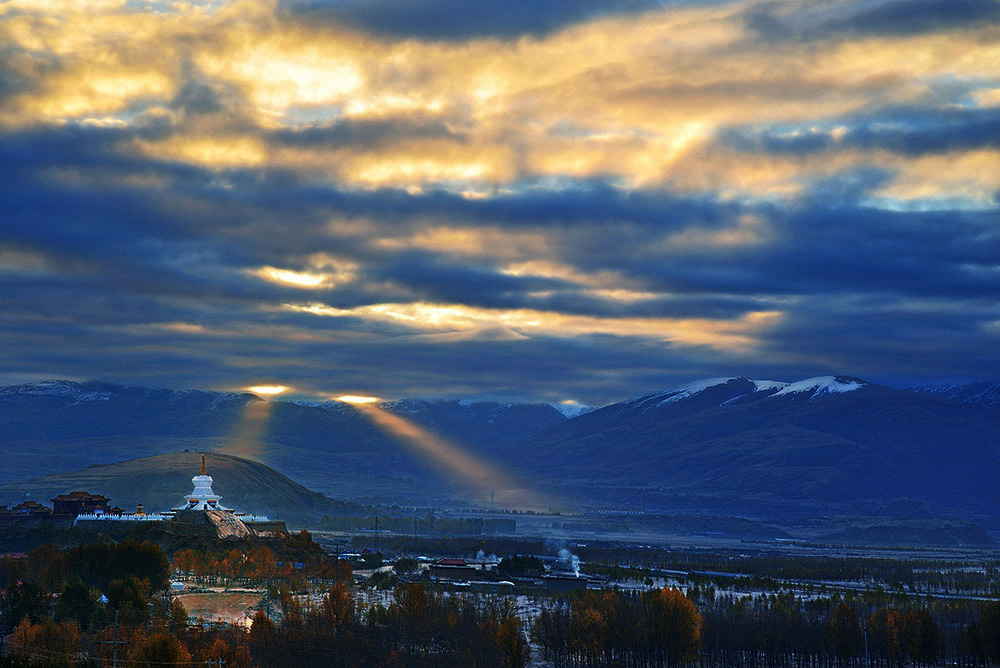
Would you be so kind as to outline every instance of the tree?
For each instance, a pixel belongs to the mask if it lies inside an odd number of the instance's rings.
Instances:
[[[981,629],[977,623],[971,623],[966,629],[962,642],[962,651],[971,657],[975,663],[986,663],[986,651],[983,642]]]
[[[12,644],[19,649],[28,652],[36,653],[41,652],[59,656],[69,656],[78,652],[80,645],[80,633],[76,624],[68,621],[57,623],[47,620],[40,624],[33,624],[25,617],[15,630],[12,639]]]
[[[648,627],[652,634],[652,644],[665,659],[668,666],[676,666],[693,661],[697,658],[701,639],[702,619],[693,602],[681,592],[675,589],[662,588],[648,593],[650,617],[648,621]]]
[[[55,592],[61,589],[67,573],[67,564],[63,553],[54,543],[46,543],[32,550],[28,555],[28,563],[32,581],[48,591]]]
[[[425,588],[418,584],[407,584],[397,589],[395,593],[396,604],[399,610],[404,633],[411,639],[421,636],[427,622],[428,597]]]
[[[91,625],[98,613],[98,599],[94,594],[77,576],[65,584],[55,606],[54,617],[56,621],[73,620],[82,628],[86,629]]]
[[[262,668],[270,668],[277,665],[277,632],[274,624],[263,610],[258,610],[252,622],[249,634],[249,642],[252,656],[257,664]]]
[[[916,611],[907,613],[904,625],[906,639],[905,643],[910,659],[917,663],[930,664],[936,662],[940,649],[939,627],[926,609]]]
[[[516,616],[510,615],[499,624],[496,633],[496,642],[502,668],[522,668],[527,665],[530,658],[530,648],[524,635],[521,631],[520,621]]]
[[[148,541],[139,543],[131,541],[126,541],[112,548],[112,578],[122,578],[130,576],[146,580],[154,592],[164,589],[169,585],[170,565],[166,555],[158,545]]]
[[[353,624],[355,611],[353,594],[342,582],[338,582],[332,587],[324,598],[322,606],[324,617],[330,624],[332,632],[337,633],[341,632],[345,626]]]
[[[846,663],[858,656],[863,642],[862,634],[857,615],[847,604],[841,603],[835,610],[828,623],[828,635],[835,655],[840,663]]]
[[[27,618],[33,623],[39,623],[47,619],[50,596],[46,591],[36,584],[29,582],[18,582],[7,587],[2,598],[0,598],[0,632],[5,634],[11,631],[22,619]]]
[[[337,560],[335,563],[334,579],[342,582],[349,583],[353,581],[353,568],[350,562],[346,560]]]
[[[150,597],[150,585],[145,581],[130,575],[128,578],[114,580],[109,583],[107,594],[109,601],[109,608],[120,611],[121,622],[128,625],[138,625],[144,623],[148,617]]]
[[[171,633],[178,633],[184,630],[187,626],[189,614],[186,608],[179,598],[173,598],[170,602],[168,609],[168,628]]]
[[[241,646],[234,647],[220,637],[216,637],[208,648],[199,653],[197,663],[206,662],[210,665],[216,664],[221,660],[221,664],[227,668],[247,668],[251,663],[251,658],[246,648]]]
[[[404,575],[412,572],[416,570],[418,565],[417,560],[410,558],[400,558],[395,561],[393,568],[398,575]]]
[[[1000,663],[1000,600],[984,604],[980,610],[979,621],[978,625],[983,649],[984,649],[988,660],[993,663]]]
[[[191,662],[191,654],[177,637],[164,633],[158,633],[152,635],[142,642],[131,657],[133,665],[154,668],[166,665],[182,666]]]

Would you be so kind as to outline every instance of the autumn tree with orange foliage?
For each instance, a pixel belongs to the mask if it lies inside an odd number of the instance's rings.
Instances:
[[[570,601],[568,606],[558,604],[543,608],[533,627],[533,635],[542,647],[546,658],[559,666],[680,666],[697,660],[701,637],[702,619],[692,601],[676,589],[655,589],[638,595],[588,591]]]
[[[10,649],[22,651],[30,654],[57,657],[70,657],[76,655],[80,650],[81,638],[79,628],[75,623],[67,621],[57,623],[48,620],[39,624],[32,624],[26,616],[18,625],[10,638]]]

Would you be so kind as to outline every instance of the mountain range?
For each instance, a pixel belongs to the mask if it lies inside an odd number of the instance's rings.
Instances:
[[[1000,491],[1000,410],[987,402],[989,388],[897,390],[848,376],[827,376],[790,383],[734,377],[705,380],[623,401],[571,418],[552,405],[410,399],[383,403],[380,407],[449,440],[457,449],[500,465],[526,486],[574,507],[644,508],[652,511],[706,513],[784,519],[846,514],[860,516],[996,518]],[[355,407],[341,402],[308,403],[265,400],[248,393],[161,390],[93,382],[52,381],[0,388],[0,443],[7,465],[0,470],[0,484],[184,450],[217,452],[256,460],[329,497],[366,503],[389,502],[453,505],[468,499],[466,492],[417,457],[399,438],[380,429]],[[19,500],[5,495],[0,487],[0,504]]]
[[[0,483],[45,476],[128,459],[191,450],[227,453],[263,462],[311,488],[335,497],[372,502],[399,501],[430,503],[455,501],[457,489],[413,454],[397,437],[382,431],[350,404],[334,401],[318,403],[266,401],[250,393],[179,391],[91,382],[47,381],[0,388],[0,448],[7,464],[0,468]],[[568,418],[552,405],[410,399],[380,404],[386,409],[453,442],[457,448],[480,455],[520,440]]]
[[[982,381],[974,382],[961,382],[937,384],[927,384],[910,387],[909,391],[948,399],[959,402],[1000,408],[1000,382]]]
[[[931,395],[889,388],[850,377],[828,376],[791,383],[753,380],[741,377],[708,380],[610,405],[543,431],[504,450],[506,460],[517,461],[544,483],[581,492],[591,499],[609,498],[643,507],[788,517],[836,513],[912,516],[971,513],[996,515],[1000,494],[1000,411],[982,405],[966,404]]]

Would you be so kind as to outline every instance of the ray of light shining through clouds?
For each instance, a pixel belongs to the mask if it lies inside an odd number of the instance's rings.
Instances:
[[[508,474],[462,450],[457,446],[404,418],[389,412],[379,406],[368,397],[358,397],[346,396],[337,399],[352,405],[362,414],[383,430],[397,438],[438,473],[455,484],[476,491],[480,504],[493,500],[508,507],[534,509],[550,508],[555,501],[548,496],[532,490],[512,480]]]
[[[224,441],[219,451],[225,453],[261,462],[266,462],[265,446],[267,430],[273,407],[273,402],[266,400],[262,401],[249,401],[242,411],[240,420],[234,425],[233,433]]]

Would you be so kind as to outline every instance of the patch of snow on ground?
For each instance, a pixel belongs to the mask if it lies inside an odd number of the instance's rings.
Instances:
[[[751,380],[755,387],[755,391],[765,391],[774,389],[776,390],[780,390],[787,387],[789,383],[777,381],[763,380]]]
[[[863,387],[863,383],[850,379],[840,379],[832,375],[812,378],[789,384],[771,396],[774,397],[785,396],[805,392],[811,392],[811,398],[830,393],[842,393],[854,391]]]
[[[709,388],[725,384],[738,378],[730,377],[728,378],[712,378],[695,381],[686,386],[672,390],[672,394],[658,402],[658,405],[672,403],[697,394]]]

